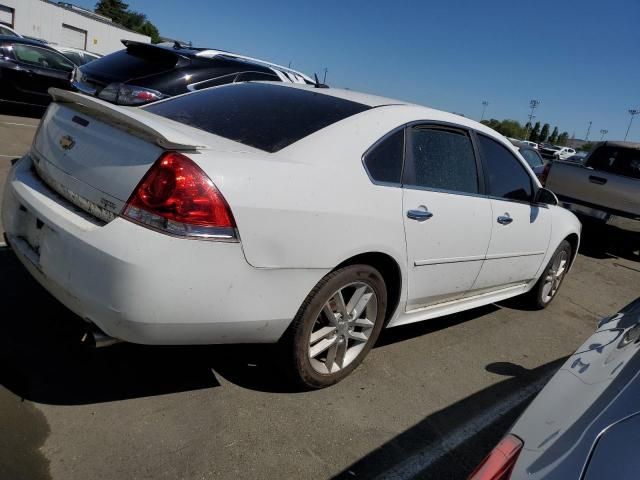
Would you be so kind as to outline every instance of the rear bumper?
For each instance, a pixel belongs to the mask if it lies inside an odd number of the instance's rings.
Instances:
[[[51,191],[32,171],[28,155],[15,165],[8,178],[2,205],[2,219],[8,241],[18,257],[40,284],[77,315],[95,324],[110,336],[134,343],[159,344],[268,343],[277,341],[287,328],[305,297],[326,271],[310,269],[257,269],[246,263],[241,244],[192,240],[171,237],[139,226],[119,217],[106,224],[100,224]]]
[[[640,216],[634,216],[621,212],[611,210],[591,205],[586,205],[575,200],[563,197],[559,197],[560,205],[565,208],[577,214],[591,218],[606,224],[620,228],[627,231],[640,232]]]

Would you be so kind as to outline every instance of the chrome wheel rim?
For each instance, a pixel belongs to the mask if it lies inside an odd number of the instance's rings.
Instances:
[[[566,251],[562,250],[556,254],[550,269],[547,271],[542,290],[542,298],[545,303],[547,303],[556,295],[566,271],[568,264],[568,255]]]
[[[308,355],[312,368],[317,372],[323,374],[333,374],[341,370],[353,362],[369,341],[377,316],[377,296],[370,286],[361,282],[354,282],[339,289],[326,301],[315,320],[310,333],[308,345]]]

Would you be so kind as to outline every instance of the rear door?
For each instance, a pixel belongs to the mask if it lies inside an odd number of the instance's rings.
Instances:
[[[460,298],[471,288],[482,266],[491,235],[491,201],[483,195],[481,179],[474,147],[469,132],[461,128],[440,125],[424,124],[408,128],[405,166],[403,176],[403,212],[408,258],[408,286],[407,311]]]
[[[484,264],[473,287],[475,294],[524,283],[534,278],[544,258],[549,244],[551,232],[551,213],[547,206],[533,203],[534,182],[522,162],[505,146],[496,140],[482,134],[476,134],[481,155],[486,189],[491,199],[492,219],[491,239]]]
[[[75,66],[72,62],[62,55],[49,49],[33,45],[14,43],[11,49],[13,55],[20,68],[3,70],[16,89],[25,96],[25,101],[39,104],[48,103],[49,97],[47,92],[50,87],[69,89],[71,73]]]

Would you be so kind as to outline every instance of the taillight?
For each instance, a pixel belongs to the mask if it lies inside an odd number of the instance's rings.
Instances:
[[[546,182],[551,166],[551,163],[549,162],[550,163],[546,163],[541,173],[539,175],[538,173],[538,178],[541,184],[544,186]]]
[[[509,480],[515,464],[524,444],[516,435],[509,434],[501,440],[498,444],[480,464],[472,474],[468,478],[468,480]]]
[[[132,106],[141,105],[165,98],[165,95],[158,91],[141,87],[119,83],[112,83],[103,88],[98,95],[98,97],[107,101],[121,105]]]
[[[160,157],[142,179],[127,202],[122,215],[126,218],[159,231],[174,235],[232,241],[237,241],[235,222],[227,202],[208,176],[191,160],[184,155],[174,152],[167,152]]]

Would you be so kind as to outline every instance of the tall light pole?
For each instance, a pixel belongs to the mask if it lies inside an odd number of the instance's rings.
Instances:
[[[585,142],[587,142],[589,137],[590,132],[592,124],[592,121],[589,121],[589,123],[586,135],[585,136]]]
[[[605,129],[601,129],[600,132],[602,134],[601,138],[601,142],[604,138],[604,137],[608,132],[609,131]]]
[[[629,109],[628,112],[631,116],[630,120],[624,139],[626,141],[628,134],[630,130],[634,116],[640,114],[640,109]]]
[[[484,118],[485,113],[486,109],[489,104],[489,102],[487,101],[482,101],[483,109],[482,108],[482,113],[480,121],[482,121]]]
[[[538,106],[540,103],[540,101],[536,99],[532,99],[529,105],[531,109],[530,115],[529,113],[528,118],[528,127],[525,133],[525,140],[529,139],[528,138],[529,132],[529,127],[532,123],[532,119],[535,117],[534,112],[534,111]]]

